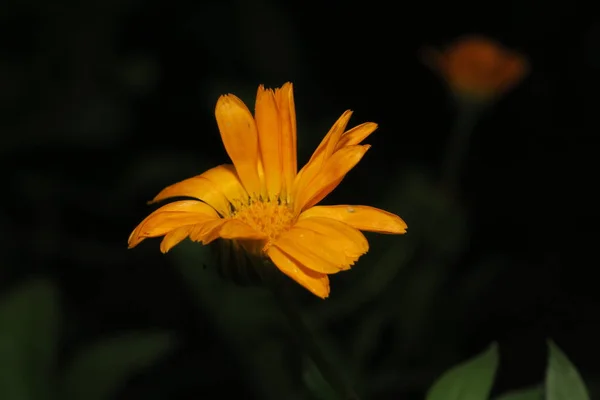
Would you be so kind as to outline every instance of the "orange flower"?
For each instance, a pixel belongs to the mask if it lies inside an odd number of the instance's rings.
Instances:
[[[368,242],[360,230],[394,234],[405,233],[407,226],[399,216],[372,207],[355,205],[315,206],[337,187],[347,173],[359,162],[370,146],[359,144],[377,128],[376,123],[364,123],[345,132],[352,111],[346,111],[333,126],[304,167],[297,173],[296,146],[296,122],[292,83],[286,83],[283,87],[273,90],[265,89],[262,85],[258,88],[254,117],[242,101],[232,94],[222,96],[218,99],[215,112],[217,122],[225,148],[233,163],[218,166],[198,175],[165,188],[154,198],[153,202],[175,197],[190,197],[198,200],[180,200],[163,206],[152,213],[138,225],[129,238],[129,248],[136,246],[146,238],[164,236],[160,249],[164,253],[186,238],[207,244],[221,238],[252,257],[268,258],[280,270],[319,297],[326,298],[330,291],[328,275],[349,269],[369,248]]]
[[[434,70],[440,73],[448,84],[451,90],[458,96],[476,100],[487,100],[501,95],[514,87],[528,73],[528,64],[526,59],[522,56],[489,39],[475,36],[459,39],[442,52],[432,49],[426,49],[424,53],[424,62]]]

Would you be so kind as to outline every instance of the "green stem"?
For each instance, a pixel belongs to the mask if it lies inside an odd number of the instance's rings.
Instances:
[[[441,177],[441,186],[450,193],[456,193],[460,180],[461,167],[468,152],[469,142],[470,137],[480,112],[482,106],[474,103],[461,103],[458,107],[458,111],[450,137],[447,145],[442,164]]]
[[[283,312],[288,320],[296,339],[317,367],[324,378],[339,395],[342,400],[359,400],[359,397],[353,389],[351,384],[341,372],[325,355],[316,337],[304,320],[299,309],[293,300],[284,291],[279,284],[272,284],[271,288]]]

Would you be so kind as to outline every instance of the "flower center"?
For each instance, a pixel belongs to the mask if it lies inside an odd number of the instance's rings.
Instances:
[[[277,239],[280,234],[290,229],[294,222],[295,216],[288,204],[272,201],[254,200],[250,204],[240,208],[233,214],[233,218],[239,219],[247,224],[257,231],[264,233],[268,238],[267,243],[264,243],[263,251],[267,250],[271,243]]]

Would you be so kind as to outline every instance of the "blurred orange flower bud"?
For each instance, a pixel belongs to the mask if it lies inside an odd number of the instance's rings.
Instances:
[[[425,48],[421,53],[423,62],[433,70],[441,75],[455,95],[463,99],[482,101],[490,100],[498,97],[510,90],[521,81],[528,72],[529,66],[526,58],[494,41],[487,38],[476,36],[467,36],[459,39],[442,51],[431,48]]]

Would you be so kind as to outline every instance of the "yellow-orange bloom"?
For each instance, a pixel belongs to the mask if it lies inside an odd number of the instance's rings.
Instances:
[[[433,49],[426,49],[424,53],[424,62],[435,71],[440,73],[451,89],[456,95],[476,100],[486,100],[494,98],[503,94],[518,84],[528,71],[528,64],[526,59],[517,53],[504,47],[498,43],[483,37],[472,36],[459,39],[441,52]]]
[[[359,257],[368,251],[369,245],[361,230],[393,234],[405,233],[407,226],[400,217],[374,207],[355,205],[315,206],[337,187],[347,173],[359,162],[370,146],[360,143],[378,127],[375,123],[365,123],[345,131],[352,112],[347,110],[333,126],[318,147],[307,164],[298,172],[296,156],[296,120],[292,83],[287,83],[274,91],[260,86],[257,93],[254,117],[239,98],[231,94],[221,96],[217,102],[215,113],[224,146],[233,163],[218,166],[198,175],[165,188],[152,200],[155,202],[175,197],[188,197],[198,200],[180,200],[163,206],[152,213],[139,224],[129,237],[129,248],[136,246],[146,238],[164,236],[160,247],[163,254],[186,238],[206,244],[218,239],[228,240],[251,256],[269,258],[277,268],[319,297],[326,298],[330,291],[328,275],[349,269]]]

